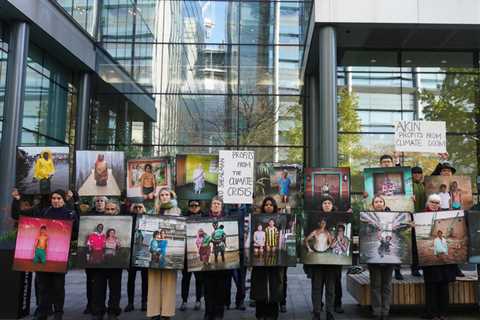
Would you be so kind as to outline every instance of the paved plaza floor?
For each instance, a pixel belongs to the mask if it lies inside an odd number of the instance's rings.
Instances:
[[[295,268],[289,268],[288,276],[287,313],[281,314],[280,320],[307,320],[311,319],[310,281],[306,277],[300,265]],[[89,320],[90,316],[82,315],[86,304],[85,291],[85,275],[84,271],[77,270],[67,273],[66,283],[65,320]],[[356,302],[348,292],[344,280],[343,287],[343,299],[345,314],[335,314],[335,319],[369,319],[368,309],[359,307]],[[202,311],[193,311],[194,300],[194,277],[192,277],[190,294],[187,311],[177,310],[174,320],[203,320],[204,303],[202,299]],[[455,307],[450,310],[449,320],[480,319],[480,312],[475,307]],[[422,306],[409,307],[393,308],[390,319],[419,319],[422,312]],[[224,320],[255,319],[254,308],[248,307],[248,300],[249,290],[246,298],[247,311],[226,310]],[[121,313],[119,320],[148,319],[142,311],[137,310],[129,313]],[[124,308],[127,302],[126,292],[127,272],[125,271],[123,275],[121,307]],[[140,308],[140,274],[137,278],[136,301],[136,308]],[[181,304],[180,291],[180,284],[181,274],[179,273],[177,284],[177,307]],[[232,301],[234,301],[235,285],[232,283]],[[32,300],[32,313],[36,302]],[[322,319],[326,318],[322,314]]]

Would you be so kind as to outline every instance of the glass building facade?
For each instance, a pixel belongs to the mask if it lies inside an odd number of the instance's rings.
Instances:
[[[303,144],[296,133],[301,133],[301,83],[299,79],[299,68],[302,46],[300,38],[301,19],[304,1],[204,1],[104,0],[100,9],[100,20],[97,41],[146,93],[153,98],[157,112],[157,121],[153,126],[152,149],[156,155],[192,152],[214,152],[225,147],[240,148],[256,148],[258,161],[291,161],[301,159]],[[92,126],[91,141],[92,147],[109,145],[119,141],[110,134],[118,129],[115,124],[119,114],[111,108],[107,121],[98,121]],[[71,1],[58,1],[75,20],[93,35],[91,16],[95,10],[95,1]],[[145,144],[145,123],[130,121],[128,131],[132,142]],[[106,108],[102,102],[114,99],[111,92],[104,92],[98,87],[95,92],[96,102],[95,107]],[[120,91],[117,95],[128,94]]]

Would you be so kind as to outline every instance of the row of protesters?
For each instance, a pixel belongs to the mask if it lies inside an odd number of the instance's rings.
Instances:
[[[36,272],[37,283],[38,287],[38,309],[35,315],[35,320],[46,320],[50,314],[53,305],[54,319],[59,320],[63,319],[63,313],[65,298],[65,273],[41,272]],[[20,206],[21,196],[15,189],[12,193],[13,200],[12,207],[12,218],[17,220],[20,215],[50,219],[67,220],[73,221],[74,229],[78,227],[78,214],[67,206],[68,199],[66,191],[60,190],[56,190],[50,194],[50,205],[44,208],[38,207],[30,207]]]

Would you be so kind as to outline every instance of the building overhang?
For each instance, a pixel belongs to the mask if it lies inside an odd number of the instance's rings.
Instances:
[[[456,1],[442,0],[412,0],[392,1],[370,0],[359,1],[351,0],[315,0],[311,13],[304,54],[302,61],[301,76],[314,72],[318,67],[318,29],[326,25],[334,26],[336,30],[338,61],[342,61],[342,54],[349,49],[376,50],[410,50],[453,51],[480,50],[480,1],[472,0],[460,0]]]
[[[0,19],[7,22],[20,21],[28,21],[30,25],[30,41],[53,57],[62,62],[63,65],[73,71],[80,72],[91,72],[111,86],[112,90],[124,96],[144,113],[146,121],[156,121],[156,110],[153,97],[134,81],[122,67],[106,52],[98,48],[95,39],[88,34],[55,0],[0,0]],[[105,75],[106,65],[110,70],[111,78]]]

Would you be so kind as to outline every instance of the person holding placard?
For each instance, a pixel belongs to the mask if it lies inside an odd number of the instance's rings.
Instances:
[[[123,312],[130,312],[134,310],[135,284],[137,272],[140,271],[141,275],[141,310],[146,312],[147,306],[148,278],[148,269],[142,268],[130,267],[128,270],[127,291],[128,303]],[[142,215],[146,213],[145,206],[141,203],[133,203],[130,209],[130,213],[133,218],[133,225],[136,226],[136,220],[138,215]]]
[[[223,319],[227,293],[226,284],[229,274],[229,270],[218,270],[214,271],[207,271],[203,273],[205,289],[205,313],[204,320],[210,320]],[[216,196],[212,198],[208,217],[215,218],[223,218],[225,214],[223,210],[223,201],[218,197]]]
[[[370,286],[371,304],[373,316],[379,319],[386,319],[388,316],[390,308],[392,275],[395,265],[385,264],[368,264],[370,279]],[[372,206],[374,211],[380,212],[391,211],[386,205],[382,196],[375,196],[372,200]]]
[[[447,315],[449,303],[449,283],[456,280],[457,265],[453,264],[444,264],[446,265],[424,266],[423,269],[423,274],[425,286],[425,313],[422,318],[433,319],[447,319]],[[440,197],[436,194],[431,194],[427,200],[425,212],[435,212],[440,211]],[[445,246],[440,236],[440,244],[437,240],[436,250],[438,246],[438,255],[445,254],[445,249],[448,250]]]
[[[63,311],[65,296],[65,273],[45,272],[36,272],[36,277],[38,277],[38,291],[39,305],[37,314],[35,316],[35,320],[47,320],[52,304],[54,307],[54,319],[59,320],[63,319]],[[20,209],[20,201],[21,197],[17,190],[12,191],[13,200],[12,207],[12,218],[18,219],[20,215],[26,216],[46,218],[51,219],[68,220],[72,220],[75,227],[78,221],[76,212],[66,208],[67,196],[64,190],[56,190],[50,194],[50,206],[41,210],[35,207],[27,209]]]
[[[313,320],[319,320],[321,316],[323,291],[325,290],[325,298],[326,320],[335,320],[333,313],[335,308],[335,295],[336,283],[340,273],[341,275],[341,266],[331,265],[310,265],[305,267],[305,271],[311,276],[311,295],[313,310]],[[320,231],[315,230],[305,238],[306,247],[309,248],[308,242],[310,238],[315,238],[315,242],[319,244],[319,248],[316,249],[330,248],[333,244],[333,239],[329,231],[324,228],[323,219],[320,223]],[[334,200],[331,196],[326,196],[321,199],[321,213],[331,213],[335,211]]]
[[[182,272],[181,289],[182,303],[180,307],[180,311],[185,311],[188,299],[190,286],[190,281],[193,273],[195,280],[195,286],[196,300],[194,310],[199,310],[201,306],[201,302],[203,287],[202,278],[200,272],[187,272],[187,259],[185,259],[184,269]],[[183,216],[190,217],[201,217],[205,215],[201,209],[199,200],[188,200],[188,211]],[[201,246],[201,243],[198,244]]]
[[[91,305],[93,320],[101,320],[107,312],[109,320],[116,320],[121,312],[120,304],[121,296],[122,268],[93,268],[90,269],[92,282],[91,301]],[[108,249],[112,250],[116,250],[120,245],[118,240],[112,232],[113,229],[109,229],[104,237],[104,249],[106,253]],[[105,204],[104,215],[117,216],[120,212],[120,208],[118,204],[111,200],[107,200]],[[107,291],[107,285],[109,293],[108,304],[108,309],[105,308],[105,303]]]
[[[147,317],[153,317],[153,319],[168,319],[175,315],[176,287],[176,283],[177,277],[176,270],[158,269],[149,269],[148,274]],[[164,186],[158,193],[159,204],[157,207],[157,213],[160,215],[180,216],[181,212],[177,205],[174,192]]]
[[[255,315],[257,319],[278,319],[279,313],[279,305],[283,298],[283,287],[284,267],[253,267],[251,275],[251,299],[255,301],[256,310]],[[263,201],[261,207],[261,214],[278,214],[278,206],[274,198],[268,196]]]

